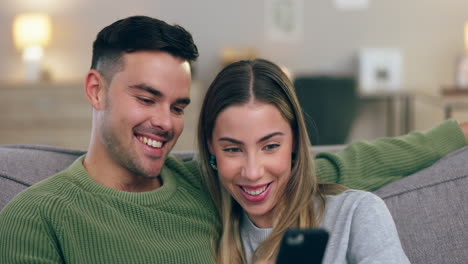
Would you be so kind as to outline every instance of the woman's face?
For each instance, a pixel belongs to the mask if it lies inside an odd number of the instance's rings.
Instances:
[[[224,187],[242,207],[257,226],[263,228],[272,227],[274,210],[290,176],[291,170],[291,160],[293,148],[293,136],[291,128],[278,109],[270,104],[255,102],[240,106],[232,106],[225,109],[217,118],[210,143],[210,153],[216,156],[219,177]]]

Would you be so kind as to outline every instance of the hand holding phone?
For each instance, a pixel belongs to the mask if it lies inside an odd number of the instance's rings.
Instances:
[[[278,255],[276,263],[279,264],[293,263],[297,264],[304,263],[321,263],[324,255],[329,235],[327,231],[323,229],[312,228],[310,229],[290,229],[286,231],[281,241]]]

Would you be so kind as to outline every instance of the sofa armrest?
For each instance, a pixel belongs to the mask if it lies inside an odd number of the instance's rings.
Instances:
[[[468,263],[468,231],[466,227],[468,219],[468,146],[449,154],[431,166],[405,178],[389,184],[375,191],[386,203],[394,219],[404,249],[412,263]]]

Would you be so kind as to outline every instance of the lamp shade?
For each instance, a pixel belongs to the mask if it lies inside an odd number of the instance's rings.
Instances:
[[[15,46],[20,50],[33,46],[38,46],[43,47],[47,46],[50,40],[51,32],[51,23],[49,15],[38,13],[29,13],[27,14],[23,14],[16,16],[13,26],[13,31]]]
[[[464,31],[464,41],[465,49],[465,53],[468,53],[468,21],[465,22]]]

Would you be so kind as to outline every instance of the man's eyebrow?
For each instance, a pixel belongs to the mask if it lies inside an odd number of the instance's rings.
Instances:
[[[189,105],[191,101],[190,98],[181,98],[176,100],[176,104],[180,104]]]
[[[148,85],[144,84],[137,84],[135,85],[130,85],[129,88],[134,89],[145,91],[152,94],[153,95],[158,97],[162,97],[164,95],[161,92]]]
[[[165,96],[158,90],[148,85],[144,84],[139,84],[135,85],[130,85],[129,88],[134,89],[141,90],[149,93],[157,97],[161,97]],[[191,102],[190,98],[180,98],[176,100],[176,104],[183,104],[187,105]]]
[[[284,133],[280,132],[274,132],[272,133],[267,135],[258,140],[257,143],[259,143],[267,140],[275,136],[280,135],[284,135]],[[242,145],[244,144],[243,142],[232,138],[226,137],[221,137],[223,138],[219,138],[218,141],[227,141],[236,144]]]

